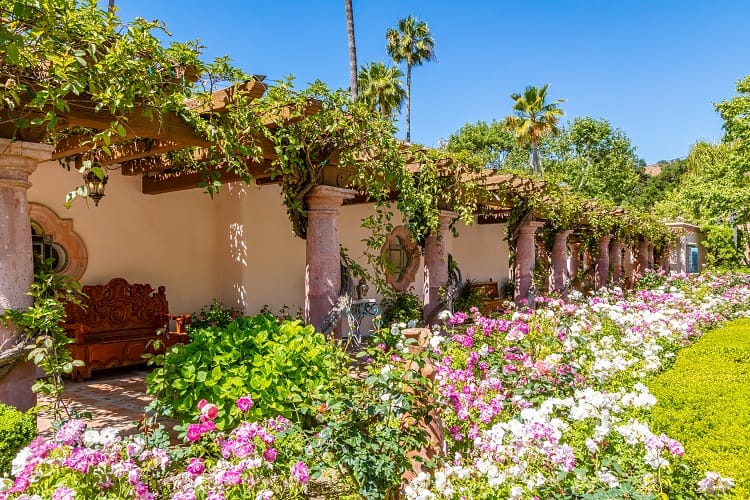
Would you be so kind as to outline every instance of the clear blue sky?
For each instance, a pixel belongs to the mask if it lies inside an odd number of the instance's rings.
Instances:
[[[735,95],[735,81],[750,72],[750,3],[746,0],[711,0],[531,1],[353,0],[359,65],[372,61],[390,61],[385,51],[385,31],[409,13],[428,22],[436,42],[437,61],[414,69],[412,87],[412,140],[432,147],[469,121],[501,119],[511,111],[510,94],[530,85],[550,84],[549,97],[567,100],[562,104],[567,120],[580,115],[606,119],[629,135],[639,155],[649,163],[684,156],[696,140],[720,140],[722,123],[711,104]],[[343,0],[212,1],[116,0],[123,21],[137,16],[165,21],[176,41],[198,39],[207,47],[205,56],[229,55],[237,66],[250,73],[265,74],[271,80],[294,74],[298,87],[319,78],[333,87],[348,88],[348,51]]]

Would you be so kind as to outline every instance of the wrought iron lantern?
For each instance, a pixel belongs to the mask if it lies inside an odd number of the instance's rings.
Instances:
[[[95,206],[98,206],[100,201],[105,195],[104,191],[108,180],[108,177],[105,172],[101,178],[94,170],[89,170],[84,176],[88,197],[94,200]]]

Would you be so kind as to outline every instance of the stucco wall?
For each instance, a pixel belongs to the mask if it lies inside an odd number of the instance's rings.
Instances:
[[[678,273],[686,273],[688,270],[688,245],[696,245],[698,252],[699,271],[703,270],[706,262],[706,256],[707,252],[705,246],[701,243],[705,238],[704,234],[694,226],[683,224],[675,224],[670,226],[681,232],[678,241],[669,247],[669,270]]]
[[[241,308],[247,313],[254,313],[266,305],[276,312],[285,304],[293,311],[304,307],[305,241],[294,236],[282,202],[280,187],[276,185],[250,186],[234,183],[226,187],[218,198],[219,210],[219,231],[221,290],[220,298],[224,302]],[[503,239],[504,225],[473,225],[469,227],[459,224],[459,238],[452,241],[451,250],[459,265],[464,277],[484,281],[491,279],[501,283],[508,278],[508,246]],[[348,251],[348,255],[362,265],[366,265],[364,254],[366,247],[365,240],[370,232],[361,227],[361,220],[373,212],[370,205],[353,205],[340,207],[338,222],[339,241]],[[413,284],[413,292],[421,296],[424,279],[421,262]],[[380,299],[371,282],[368,297]],[[401,224],[400,215],[394,214],[393,225]]]
[[[27,193],[29,201],[46,205],[62,218],[72,218],[75,232],[84,240],[88,253],[88,266],[81,280],[82,284],[102,284],[114,277],[122,277],[133,283],[149,283],[153,286],[165,285],[171,313],[192,313],[219,295],[219,274],[218,229],[216,225],[218,214],[218,203],[197,189],[157,195],[145,195],[141,193],[141,177],[124,177],[116,170],[110,172],[105,197],[97,208],[91,201],[77,200],[68,211],[63,205],[65,194],[81,184],[81,177],[77,172],[64,170],[57,162],[49,162],[40,165],[31,177],[32,186]]]
[[[471,227],[459,224],[458,229],[459,237],[453,240],[452,254],[461,272],[464,279],[470,279],[474,281],[495,281],[502,285],[509,278],[509,252],[508,243],[505,239],[506,224],[494,224],[480,225],[475,222]]]
[[[114,277],[122,277],[131,282],[166,286],[171,312],[194,312],[215,298],[253,314],[267,304],[275,312],[286,304],[293,312],[304,306],[305,242],[293,236],[278,185],[252,186],[236,183],[224,186],[214,201],[197,189],[157,195],[142,195],[140,177],[127,177],[111,171],[105,197],[98,208],[84,200],[77,200],[69,211],[63,207],[64,195],[81,183],[77,172],[68,172],[53,161],[39,166],[31,178],[32,186],[28,193],[29,201],[46,205],[62,218],[72,218],[75,232],[84,240],[88,253],[88,266],[81,280],[85,284],[103,283]],[[508,249],[503,237],[504,225],[474,225],[470,227],[459,224],[459,237],[451,242],[451,250],[465,278],[503,282],[508,277]],[[339,238],[351,257],[364,265],[365,240],[369,232],[361,227],[361,219],[371,213],[372,207],[366,205],[342,206],[339,211]],[[413,292],[421,295],[424,280],[421,263],[413,284]],[[372,287],[368,297],[379,298]],[[396,226],[401,222],[397,213],[393,222]]]

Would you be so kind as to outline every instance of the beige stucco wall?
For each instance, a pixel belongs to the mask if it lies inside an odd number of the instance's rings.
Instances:
[[[88,266],[81,280],[82,284],[102,284],[114,277],[122,277],[133,283],[149,283],[155,287],[165,285],[171,313],[192,313],[219,295],[219,263],[217,218],[219,205],[198,189],[157,195],[145,195],[141,193],[141,177],[124,177],[116,170],[110,172],[105,196],[98,207],[85,200],[77,200],[69,210],[63,206],[66,193],[81,184],[81,176],[75,171],[68,172],[56,162],[48,162],[40,165],[31,177],[32,186],[28,192],[29,201],[46,205],[62,218],[72,218],[75,232],[84,240],[88,253]]]
[[[461,272],[464,279],[470,279],[474,281],[495,281],[502,285],[509,277],[509,252],[508,243],[505,239],[506,224],[492,224],[480,225],[475,222],[471,227],[459,223],[458,230],[459,236],[453,242],[452,254]]]
[[[127,177],[111,171],[105,197],[98,208],[82,199],[77,201],[69,211],[63,207],[65,194],[81,183],[77,172],[68,172],[55,162],[41,164],[32,176],[29,201],[46,205],[63,218],[72,218],[75,232],[84,240],[88,253],[88,267],[80,282],[86,284],[103,283],[114,277],[122,277],[131,282],[165,285],[172,313],[194,312],[214,298],[253,314],[266,305],[276,312],[285,304],[293,311],[304,307],[305,242],[292,234],[278,185],[250,186],[239,183],[226,184],[213,200],[197,189],[157,195],[142,195],[140,177]],[[504,225],[475,225],[468,227],[458,224],[459,238],[452,241],[451,250],[465,278],[503,282],[508,276],[508,245],[503,239]],[[361,220],[373,211],[370,205],[342,206],[339,211],[339,239],[351,257],[363,265],[368,231],[361,227]],[[421,294],[424,281],[421,263],[413,284],[414,293]],[[370,297],[380,299],[371,283]],[[401,223],[400,216],[395,214],[393,224]]]
[[[293,312],[304,306],[305,242],[293,235],[278,185],[245,186],[239,182],[224,187],[218,197],[219,213],[219,229],[221,300],[227,304],[239,307],[247,313],[255,313],[266,304],[275,312],[286,304]],[[473,225],[469,227],[459,224],[459,238],[453,240],[451,252],[457,260],[464,277],[484,281],[491,279],[501,283],[508,278],[508,246],[504,239],[504,225]],[[372,213],[372,207],[368,205],[343,206],[339,210],[338,229],[340,242],[347,250],[349,256],[362,265],[366,265],[365,250],[368,230],[361,228],[361,220]],[[424,280],[421,263],[413,284],[413,292],[421,296]],[[380,299],[371,283],[368,297]],[[399,214],[395,214],[392,222],[395,226],[401,223]]]
[[[686,224],[668,224],[673,230],[678,231],[679,237],[678,241],[669,247],[669,270],[678,273],[684,273],[688,271],[688,246],[694,245],[698,248],[699,271],[703,270],[706,262],[706,248],[701,242],[705,239],[705,235],[694,226]]]

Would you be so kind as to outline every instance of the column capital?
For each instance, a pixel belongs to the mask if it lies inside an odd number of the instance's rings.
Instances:
[[[19,141],[13,141],[6,139],[0,139],[0,186],[16,186],[26,189],[30,187],[29,177],[37,167],[38,163],[48,160],[54,150],[54,146],[29,142]]]
[[[439,224],[441,230],[447,229],[451,221],[457,218],[458,214],[455,212],[447,210],[439,210]]]
[[[599,237],[597,241],[599,245],[605,244],[609,245],[609,244],[613,237],[612,235],[607,235]]]
[[[568,239],[573,232],[573,230],[562,230],[555,233],[555,239],[566,240]]]
[[[356,191],[349,189],[323,185],[318,185],[311,189],[310,193],[305,198],[309,210],[317,211],[318,210],[335,210],[343,204],[344,200],[355,198]]]
[[[519,226],[518,231],[519,234],[534,234],[537,230],[545,225],[545,223],[540,221],[529,221]]]

